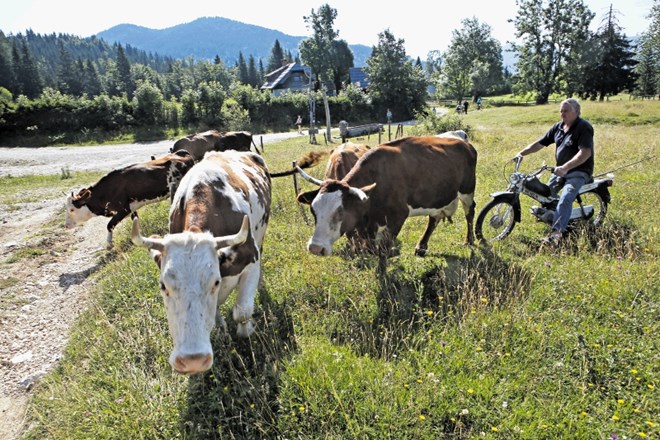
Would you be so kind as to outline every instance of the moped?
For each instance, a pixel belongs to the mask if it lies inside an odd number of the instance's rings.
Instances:
[[[558,201],[563,179],[559,179],[559,184],[551,187],[539,180],[538,176],[545,171],[554,172],[555,167],[544,164],[539,168],[527,173],[519,172],[521,160],[516,160],[514,172],[508,177],[509,184],[506,191],[500,191],[491,194],[492,198],[481,210],[476,220],[475,231],[476,236],[479,240],[489,242],[501,240],[508,236],[514,228],[516,223],[521,222],[521,211],[520,194],[526,195],[540,204],[531,207],[530,212],[538,221],[551,225]],[[582,186],[574,203],[569,223],[569,231],[581,225],[588,225],[596,227],[602,224],[607,214],[607,207],[611,200],[609,189],[613,184],[614,175],[609,174],[603,179],[593,179]]]

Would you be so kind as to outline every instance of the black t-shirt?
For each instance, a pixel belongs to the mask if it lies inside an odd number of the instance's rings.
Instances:
[[[550,129],[538,142],[544,146],[548,146],[553,143],[557,144],[555,154],[557,166],[561,166],[573,158],[581,148],[588,148],[591,152],[590,157],[582,164],[572,169],[571,171],[581,171],[586,172],[590,177],[593,173],[594,163],[594,130],[590,123],[586,120],[578,117],[566,133],[562,128],[564,122],[559,122],[553,125]]]

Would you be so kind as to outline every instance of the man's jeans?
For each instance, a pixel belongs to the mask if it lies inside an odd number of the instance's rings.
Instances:
[[[571,171],[564,177],[565,181],[553,219],[552,229],[564,232],[566,229],[571,216],[573,203],[576,198],[581,187],[589,181],[590,177],[587,173],[580,171]],[[547,184],[552,187],[560,177],[553,174]]]

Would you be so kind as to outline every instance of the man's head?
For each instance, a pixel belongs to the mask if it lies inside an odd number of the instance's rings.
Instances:
[[[564,123],[569,126],[579,117],[581,113],[581,109],[580,104],[575,98],[570,98],[563,101],[560,106],[560,110],[561,118]]]

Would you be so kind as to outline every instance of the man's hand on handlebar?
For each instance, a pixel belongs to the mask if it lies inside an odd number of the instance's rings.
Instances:
[[[515,162],[519,163],[522,162],[523,158],[523,157],[519,152],[512,160]]]

